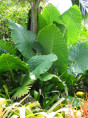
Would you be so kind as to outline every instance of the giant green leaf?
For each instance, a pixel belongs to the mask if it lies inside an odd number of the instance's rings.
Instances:
[[[6,54],[2,54],[0,57],[0,73],[8,71],[10,71],[10,72],[14,69],[19,69],[24,71],[24,72],[29,70],[29,66],[27,65],[17,57],[13,56],[15,55]]]
[[[88,71],[88,40],[84,42],[82,42],[70,48],[69,53],[69,61],[73,63],[71,65],[68,69],[69,74],[73,74],[71,73],[77,74],[84,73],[87,69]]]
[[[53,62],[57,60],[57,56],[53,54],[48,54],[50,55],[40,55],[34,56],[29,60],[27,62],[30,66],[30,70],[32,71],[32,75],[33,74],[37,77],[41,76],[39,75],[42,74],[48,71],[51,66],[53,63]]]
[[[37,41],[36,36],[37,38],[36,34],[32,33],[34,32],[29,31],[25,28],[18,24],[13,22],[14,21],[10,21],[10,29],[11,27],[13,41],[15,42],[16,46],[18,49],[23,55],[23,56],[27,58],[27,59],[33,56],[34,54],[35,56],[34,50],[33,52],[32,48],[38,51],[40,51],[40,46],[38,42]]]
[[[80,11],[80,9],[75,5],[73,6],[68,10],[60,16],[60,18],[66,26],[65,31],[64,29],[64,34],[67,40],[67,42],[68,46],[69,46],[75,43],[78,35],[79,35],[79,34],[81,30],[81,25],[82,17]]]
[[[44,18],[45,18],[48,24],[51,25],[53,24],[53,21],[61,22],[59,18],[60,14],[60,13],[57,8],[53,5],[52,4],[48,4],[44,9],[42,13]]]
[[[53,24],[54,25],[49,26],[51,25],[47,26],[40,31],[38,35],[38,39],[41,45],[43,46],[44,50],[44,54],[48,54],[51,53],[56,54],[58,58],[57,65],[59,70],[62,71],[66,69],[67,65],[67,59],[68,61],[67,57],[68,59],[67,46],[65,39],[64,40],[63,36],[58,27],[57,27]]]

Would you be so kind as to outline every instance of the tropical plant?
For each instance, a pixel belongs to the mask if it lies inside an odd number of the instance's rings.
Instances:
[[[77,36],[78,38],[80,31],[81,33],[81,16],[79,8],[77,6],[73,6],[63,14],[61,16],[58,10],[51,4],[48,4],[44,9],[41,15],[39,12],[38,19],[38,36],[34,33],[32,31],[28,31],[27,29],[16,23],[10,20],[10,27],[12,31],[12,37],[17,49],[18,49],[23,56],[23,62],[19,59],[15,60],[15,56],[11,56],[12,53],[9,48],[10,43],[5,49],[5,45],[4,45],[6,41],[2,41],[1,48],[8,52],[11,54],[4,54],[4,62],[6,63],[5,68],[1,69],[2,72],[7,72],[7,75],[6,75],[2,73],[1,79],[2,77],[6,78],[9,74],[10,76],[11,77],[6,80],[10,80],[12,78],[11,82],[15,84],[13,88],[13,91],[10,91],[14,98],[18,98],[29,92],[29,88],[31,87],[31,95],[33,95],[36,100],[42,101],[41,104],[44,108],[48,109],[52,104],[52,103],[56,102],[58,97],[61,92],[63,92],[63,88],[65,91],[66,95],[68,95],[67,88],[66,84],[70,86],[73,82],[74,84],[75,76],[85,72],[87,70],[88,70],[87,64],[85,60],[87,60],[87,41],[77,44]],[[4,81],[4,84],[2,82],[1,86],[5,85],[4,86],[5,92],[7,87]],[[7,58],[13,57],[10,61],[6,58],[9,57]],[[44,87],[48,87],[46,92]],[[82,61],[83,65],[79,66]],[[3,61],[1,61],[1,64],[3,64]],[[54,88],[55,92],[52,92]],[[58,93],[56,96],[54,94]],[[52,15],[52,11],[53,13],[53,18]],[[2,59],[3,55],[1,55]],[[20,60],[19,62],[18,64],[18,60]],[[76,68],[80,68],[79,70]],[[51,93],[47,93],[51,91]],[[42,23],[42,25],[39,24]],[[79,54],[82,53],[82,55]],[[16,66],[13,65],[16,64]],[[25,70],[26,67],[26,72]],[[83,59],[82,58],[83,55]]]
[[[10,27],[12,30],[12,37],[18,49],[23,55],[26,58],[27,62],[30,66],[32,76],[34,75],[35,78],[39,78],[41,77],[40,75],[46,72],[50,68],[52,64],[51,58],[53,59],[52,57],[46,58],[48,56],[39,55],[40,53],[43,54],[47,54],[45,55],[52,53],[56,54],[59,60],[56,59],[52,61],[58,60],[53,64],[55,65],[55,70],[51,69],[52,70],[51,73],[57,73],[57,75],[63,75],[63,73],[66,73],[68,65],[68,50],[67,46],[69,46],[73,45],[76,41],[77,38],[76,38],[79,34],[81,30],[81,16],[79,8],[77,6],[73,6],[67,11],[63,14],[61,16],[59,12],[52,4],[48,4],[50,5],[46,6],[42,13],[43,14],[39,14],[39,21],[45,23],[41,28],[39,23],[38,21],[39,29],[38,27],[39,32],[38,33],[38,37],[32,32],[31,31],[27,31],[27,29],[21,26],[10,21]],[[55,18],[54,15],[52,18],[52,12],[53,10],[53,15],[55,14]],[[75,14],[73,14],[73,13],[75,9]],[[48,62],[49,59],[49,65],[47,64]],[[73,39],[72,37],[74,37],[74,41]],[[43,49],[41,48],[42,45]],[[38,54],[37,55],[37,56],[34,55]],[[68,19],[68,23],[67,21]],[[43,64],[42,62],[43,60]],[[44,21],[46,22],[43,22]],[[41,43],[41,46],[40,45]],[[37,51],[34,51],[35,50]],[[46,60],[48,61],[45,61]]]
[[[77,11],[74,13],[76,13],[73,18],[74,18],[74,23],[76,26],[76,19],[79,19],[77,23],[78,24],[77,31],[78,32],[80,31],[79,28],[81,29],[79,24],[81,24],[81,16],[78,8],[75,6],[70,9],[64,14],[61,17],[59,11],[52,5],[50,4],[44,9],[43,13],[43,17],[39,17],[45,20],[46,23],[47,21],[47,26],[43,25],[46,26],[42,29],[41,27],[41,31],[39,28],[38,39],[37,38],[37,37],[33,32],[29,31],[26,30],[28,29],[21,27],[23,26],[13,23],[15,22],[10,21],[10,27],[12,30],[12,37],[15,44],[18,49],[23,55],[27,62],[30,66],[31,72],[31,76],[32,78],[34,74],[35,79],[42,77],[40,75],[47,72],[51,66],[53,62],[57,60],[57,62],[54,64],[58,66],[55,67],[55,69],[57,68],[59,73],[62,74],[64,70],[66,71],[68,59],[67,47],[66,40],[63,35],[67,35],[66,34],[66,27],[62,33],[62,28],[59,26],[57,27],[54,23],[53,25],[54,20],[58,25],[58,22],[62,24],[64,26],[63,22],[60,20],[62,19],[68,14],[74,10]],[[57,14],[55,18],[51,21],[50,19],[52,11]],[[49,76],[48,76],[50,79],[55,78],[55,75]],[[69,36],[68,34],[69,39],[71,38],[69,29],[68,31]],[[39,55],[39,53],[44,54],[50,54],[48,55]],[[57,55],[57,57],[56,57],[52,54],[49,53],[53,53]],[[80,18],[80,19],[78,18],[76,14],[79,14]],[[39,43],[40,42],[43,47],[43,50],[41,47]],[[70,25],[68,22],[67,27],[68,25],[67,30]],[[48,13],[49,11],[49,14],[45,14],[45,12]],[[74,29],[73,31],[73,36],[74,36]],[[51,73],[55,71],[54,69]],[[56,77],[57,79],[58,81],[58,77]],[[70,21],[72,18],[71,16]],[[51,29],[51,31],[48,30]],[[75,34],[75,35],[79,35],[77,34]],[[37,55],[37,56],[34,55],[38,54]],[[60,16],[60,19],[57,18],[59,18]],[[59,27],[60,27],[60,29],[58,28]],[[45,45],[48,44],[50,45]],[[59,78],[59,80],[58,83],[60,80]],[[42,16],[42,14],[40,15]],[[54,29],[54,33],[53,31]],[[58,60],[57,59],[58,56]],[[40,19],[39,20],[40,22]],[[64,31],[64,34],[63,33]],[[34,51],[35,50],[37,51]],[[64,55],[65,54],[67,55]]]

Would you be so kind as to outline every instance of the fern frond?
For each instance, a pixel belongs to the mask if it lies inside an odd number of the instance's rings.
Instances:
[[[16,99],[20,98],[29,92],[29,86],[21,86],[23,87],[18,87],[16,92],[13,96],[14,100],[15,99],[18,98]]]

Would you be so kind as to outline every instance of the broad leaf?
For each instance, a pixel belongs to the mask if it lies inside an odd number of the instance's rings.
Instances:
[[[0,40],[0,47],[5,50],[2,51],[7,50],[7,52],[8,52],[13,55],[16,53],[16,48],[10,43],[6,41]]]
[[[71,73],[77,74],[84,73],[87,69],[88,71],[88,41],[84,41],[86,42],[82,42],[70,48],[69,53],[69,61],[73,63],[72,64],[68,69],[69,74],[73,74]]]
[[[18,49],[23,55],[25,57],[28,59],[34,55],[35,55],[35,53],[32,49],[32,48],[38,51],[40,51],[40,47],[39,43],[38,43],[36,38],[37,38],[36,34],[32,33],[34,32],[29,31],[25,28],[20,25],[17,25],[19,24],[12,22],[14,21],[10,21],[10,29],[11,27],[13,41],[15,42],[16,46]]]
[[[30,69],[34,75],[38,78],[40,75],[41,74],[42,74],[48,71],[51,66],[53,62],[57,60],[57,56],[53,54],[48,54],[50,55],[41,55],[37,56],[39,55],[35,56],[34,56],[28,61],[26,62],[30,65]]]
[[[59,19],[60,13],[57,8],[53,5],[52,4],[48,4],[44,9],[42,13],[44,18],[45,18],[48,24],[51,25],[52,25],[54,20],[55,21],[62,23],[61,22]]]
[[[38,32],[42,29],[47,25],[47,21],[45,19],[42,14],[38,14]]]
[[[68,10],[60,16],[60,18],[62,21],[66,26],[65,31],[64,29],[64,34],[67,40],[67,42],[68,46],[69,46],[75,43],[78,35],[79,35],[79,34],[81,30],[81,25],[82,17],[80,11],[80,9],[75,5],[73,6]]]
[[[65,86],[64,82],[62,82],[62,80],[57,76],[53,74],[47,74],[40,79],[43,81],[47,81],[51,80],[53,83],[54,84],[58,86],[59,87],[61,88],[59,89],[64,88],[65,88],[66,84]]]
[[[2,54],[0,57],[0,73],[7,71],[11,71],[10,72],[14,69],[19,69],[24,71],[28,71],[29,70],[29,66],[27,65],[17,57],[14,56],[9,54]]]
[[[47,54],[52,53],[57,55],[58,59],[57,64],[56,64],[58,67],[60,71],[62,71],[66,69],[67,65],[67,59],[68,61],[67,57],[68,59],[67,47],[65,39],[64,39],[62,34],[59,29],[60,28],[57,28],[54,24],[50,26],[47,26],[40,31],[38,35],[38,39],[41,45],[43,46],[44,50],[44,54]]]

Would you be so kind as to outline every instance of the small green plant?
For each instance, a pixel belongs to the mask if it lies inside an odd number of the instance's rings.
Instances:
[[[58,101],[58,102],[53,105],[48,111],[44,111],[41,107],[38,101],[35,101],[31,103],[32,102],[29,102],[24,105],[23,106],[23,102],[27,99],[30,99],[30,95],[29,94],[19,102],[13,103],[9,100],[9,104],[8,101],[8,100],[1,98],[0,99],[0,106],[1,104],[0,109],[0,117],[4,117],[4,118],[8,117],[6,118],[13,117],[19,117],[32,118],[30,117],[36,118],[34,117],[39,118],[48,118],[46,117],[52,118],[52,115],[56,118],[56,117],[63,118],[62,114],[58,112],[53,111],[55,112],[51,111],[65,100],[63,99],[65,98],[63,98],[59,100]]]

